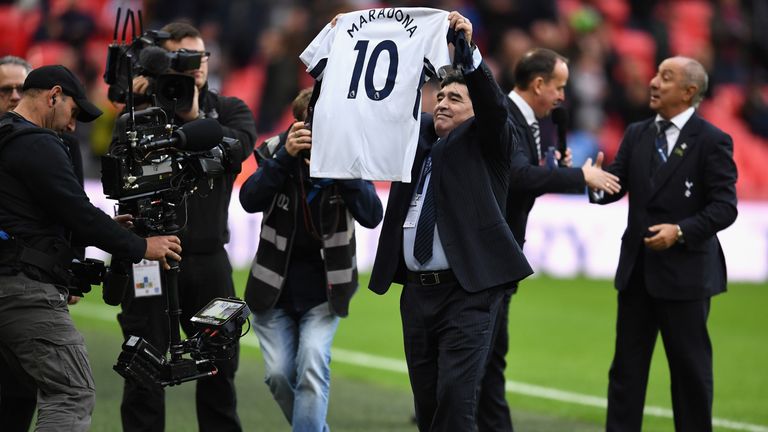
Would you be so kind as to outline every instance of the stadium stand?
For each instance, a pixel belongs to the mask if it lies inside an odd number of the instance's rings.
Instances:
[[[726,44],[718,39],[716,21],[727,17],[727,31],[738,31],[738,25],[756,25],[750,16],[755,0],[744,0],[734,7],[726,2],[702,0],[539,0],[542,8],[556,11],[556,16],[540,16],[532,22],[505,23],[502,19],[484,23],[480,18],[501,12],[531,14],[531,10],[521,2],[501,7],[498,2],[448,1],[430,2],[431,7],[458,8],[474,18],[479,34],[501,34],[513,28],[521,29],[531,44],[555,49],[577,62],[582,38],[596,36],[602,45],[606,78],[614,86],[604,96],[605,109],[598,129],[585,132],[594,134],[609,158],[614,154],[627,122],[634,120],[626,111],[616,110],[626,101],[615,91],[626,87],[626,79],[631,78],[636,90],[653,77],[659,57],[678,54],[695,57],[708,66],[712,83],[711,94],[702,105],[701,112],[711,121],[732,135],[739,172],[738,192],[741,200],[768,200],[768,170],[762,169],[760,161],[768,160],[768,140],[752,132],[757,129],[768,130],[768,126],[750,129],[742,114],[747,88],[755,82],[758,87],[768,84],[768,68],[749,51],[756,41],[744,40],[734,66],[732,57],[718,63],[720,52]],[[92,86],[101,86],[107,44],[111,41],[116,10],[112,10],[115,3],[107,0],[50,0],[32,8],[7,3],[0,5],[0,55],[12,54],[28,58],[35,65],[62,63],[72,67]],[[258,1],[264,25],[252,31],[257,39],[268,31],[279,32],[288,43],[289,56],[295,56],[336,13],[347,10],[388,5],[387,1],[310,1],[299,4]],[[270,82],[268,63],[256,42],[250,58],[244,58],[242,50],[223,43],[211,73],[221,78],[221,93],[244,99],[258,120],[266,83]],[[170,10],[201,28],[211,40],[230,41],[243,36],[231,34],[236,27],[222,17],[236,17],[235,2],[169,1],[161,9],[156,2],[123,2],[131,7],[143,6],[145,28],[160,28]],[[72,49],[65,44],[72,43],[68,28],[73,22],[90,25],[85,43]],[[515,60],[501,58],[505,50],[489,51],[480,43],[492,63],[507,66]],[[290,115],[281,115],[269,131],[259,131],[263,137],[284,129],[290,121]],[[312,82],[306,74],[298,73],[297,89]],[[250,162],[243,175],[248,175],[256,166]],[[641,107],[630,113],[643,113]],[[547,21],[549,25],[541,26],[539,21]],[[726,14],[721,13],[723,7],[728,7]]]

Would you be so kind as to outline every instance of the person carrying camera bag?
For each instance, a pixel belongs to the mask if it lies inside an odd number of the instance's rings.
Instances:
[[[126,230],[90,202],[76,176],[66,147],[56,133],[75,131],[76,121],[90,122],[102,114],[87,98],[83,84],[65,66],[53,65],[32,70],[24,82],[22,99],[14,110],[0,117],[0,136],[7,136],[25,128],[43,128],[34,133],[17,134],[4,142],[0,148],[0,278],[0,352],[15,371],[39,388],[37,431],[84,431],[89,429],[95,398],[94,384],[82,335],[75,328],[68,311],[68,265],[72,257],[71,238],[136,262],[144,258],[155,260],[180,259],[181,246],[177,236],[161,236],[144,239]]]

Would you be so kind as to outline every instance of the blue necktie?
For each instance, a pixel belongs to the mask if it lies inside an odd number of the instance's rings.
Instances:
[[[656,122],[657,130],[657,134],[655,140],[655,144],[656,154],[654,158],[654,171],[666,162],[668,158],[667,154],[668,150],[668,144],[665,131],[672,125],[672,122],[665,120],[660,120]]]
[[[432,248],[434,236],[434,230],[436,215],[434,204],[434,196],[433,187],[431,187],[431,176],[429,184],[425,184],[427,176],[431,173],[432,167],[431,154],[426,160],[419,184],[419,193],[422,193],[426,187],[426,192],[418,221],[414,244],[414,256],[420,264],[426,263],[432,256]]]

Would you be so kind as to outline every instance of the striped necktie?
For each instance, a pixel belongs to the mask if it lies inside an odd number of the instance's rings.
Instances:
[[[534,138],[536,146],[536,159],[539,164],[542,158],[541,147],[541,141],[540,137],[541,133],[538,121],[535,121],[529,125]]]
[[[426,158],[418,189],[421,194],[426,189],[424,200],[418,220],[414,244],[414,256],[420,264],[426,263],[432,256],[432,250],[434,235],[434,229],[436,217],[434,202],[434,187],[431,186],[432,180],[431,176],[428,184],[426,184],[426,178],[431,173],[432,167],[431,155]]]
[[[656,122],[657,132],[655,139],[655,152],[653,160],[654,172],[668,160],[668,143],[666,135],[666,131],[673,123],[666,120],[660,120]]]

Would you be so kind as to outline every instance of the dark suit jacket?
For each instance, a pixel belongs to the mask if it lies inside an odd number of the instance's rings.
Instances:
[[[502,93],[484,63],[478,69],[464,76],[476,116],[458,126],[438,142],[431,115],[423,115],[418,147],[412,169],[412,179],[418,179],[423,160],[430,151],[433,159],[431,187],[435,188],[437,226],[448,261],[461,286],[470,293],[493,287],[506,285],[524,278],[532,273],[505,220],[504,210],[510,174],[510,158],[515,145],[514,131],[506,111],[506,96]],[[392,184],[369,287],[374,292],[381,294],[386,292],[392,282],[406,284],[406,269],[403,258],[403,225],[416,182],[406,183],[396,182]]]
[[[544,166],[539,166],[539,159],[537,155],[535,139],[532,132],[519,108],[512,100],[508,98],[508,107],[509,113],[515,124],[524,131],[521,141],[513,155],[511,169],[510,188],[507,200],[507,220],[516,240],[522,249],[524,243],[528,216],[537,197],[543,194],[556,192],[565,193],[584,189],[585,185],[584,177],[581,168],[560,167],[554,169]]]
[[[629,191],[628,225],[623,235],[619,263],[615,279],[616,289],[627,289],[633,269],[639,258],[644,260],[644,275],[648,291],[652,297],[673,300],[692,300],[706,298],[726,290],[726,272],[724,256],[716,233],[733,223],[737,215],[737,201],[735,187],[737,171],[733,158],[732,138],[694,113],[683,128],[667,162],[651,177],[651,167],[656,129],[653,118],[632,124],[627,129],[614,162],[606,169],[619,177],[622,186],[621,193],[599,199],[589,198],[594,202],[602,204],[616,201]],[[679,224],[684,234],[684,243],[675,245],[663,251],[654,251],[644,246],[643,241],[649,226],[661,223]]]

